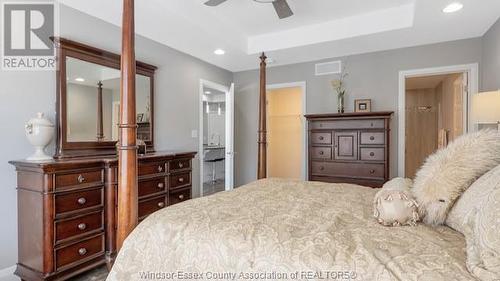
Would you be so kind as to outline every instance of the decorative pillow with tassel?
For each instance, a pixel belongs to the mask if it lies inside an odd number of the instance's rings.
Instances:
[[[385,184],[381,190],[374,196],[374,216],[378,222],[386,226],[395,226],[408,225],[415,226],[417,221],[419,220],[418,205],[414,199],[410,189],[412,185],[411,179],[399,178],[395,178]]]
[[[478,132],[468,134],[461,136],[452,142],[445,148],[440,150],[428,157],[423,165],[416,175],[414,182],[413,193],[419,206],[419,213],[425,223],[436,225],[443,224],[449,211],[459,196],[478,178],[482,175],[500,164],[500,132],[489,130],[483,130]]]

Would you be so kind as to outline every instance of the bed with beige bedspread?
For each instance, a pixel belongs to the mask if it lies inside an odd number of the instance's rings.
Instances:
[[[446,226],[432,227],[420,224],[415,227],[385,227],[377,223],[373,216],[373,198],[377,190],[357,185],[294,181],[277,179],[266,179],[249,184],[232,191],[192,200],[156,212],[140,224],[126,240],[107,280],[111,281],[193,279],[207,280],[215,278],[241,280],[256,279],[345,280],[439,280],[477,280],[467,271],[464,235]]]

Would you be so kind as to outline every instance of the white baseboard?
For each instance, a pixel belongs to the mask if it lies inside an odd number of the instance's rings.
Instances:
[[[9,277],[13,278],[15,276],[13,275],[16,268],[16,267],[14,264],[13,266],[2,269],[0,269],[0,280],[4,280],[4,279],[4,278]],[[5,279],[6,280],[12,280],[10,279]],[[13,280],[15,280],[15,279],[11,279]]]

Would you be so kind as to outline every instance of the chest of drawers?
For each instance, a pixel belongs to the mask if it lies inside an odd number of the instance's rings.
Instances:
[[[18,201],[18,262],[16,274],[24,280],[64,280],[100,265],[107,263],[111,265],[116,255],[116,235],[118,162],[115,157],[66,160],[57,160],[40,163],[25,161],[11,161],[16,168],[18,181],[17,185]],[[167,206],[191,199],[192,158],[195,152],[184,152],[151,154],[139,157],[138,194],[139,194],[138,211],[139,220],[145,219],[148,215]]]
[[[309,180],[342,183],[351,183],[375,187],[381,187],[389,178],[390,125],[391,112],[372,112],[369,113],[326,114],[306,115],[308,122],[308,154]]]

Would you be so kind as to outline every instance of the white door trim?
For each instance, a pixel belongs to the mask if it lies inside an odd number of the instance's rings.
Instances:
[[[467,92],[466,103],[464,103],[464,124],[466,124],[466,132],[472,129],[472,121],[470,117],[471,103],[472,96],[478,93],[479,89],[479,66],[477,62],[472,64],[456,65],[430,68],[407,70],[399,72],[399,87],[398,110],[398,177],[404,177],[405,173],[405,130],[406,118],[405,114],[406,94],[406,78],[435,75],[457,73],[467,73],[469,80]]]
[[[230,87],[219,84],[208,80],[200,79],[199,86],[199,128],[198,132],[199,146],[198,151],[199,159],[199,163],[200,169],[199,167],[200,174],[199,178],[200,186],[200,197],[203,197],[203,189],[204,171],[203,166],[204,168],[203,141],[203,132],[204,128],[203,123],[203,112],[204,114],[203,101],[204,87],[208,87],[225,93],[228,95],[230,90]],[[232,173],[231,177],[234,177],[234,171],[224,171],[227,173]],[[233,189],[232,185],[229,189]],[[225,128],[227,133],[228,128]],[[233,144],[234,142],[234,134],[233,137]],[[225,190],[228,190],[227,186]]]
[[[274,84],[267,84],[266,87],[267,90],[300,87],[302,91],[302,110],[301,119],[303,126],[303,146],[302,151],[303,157],[302,178],[305,182],[308,178],[308,170],[307,161],[308,157],[307,146],[307,125],[305,115],[307,111],[306,96],[307,98],[306,87],[306,81],[300,81],[298,82],[294,82]]]

